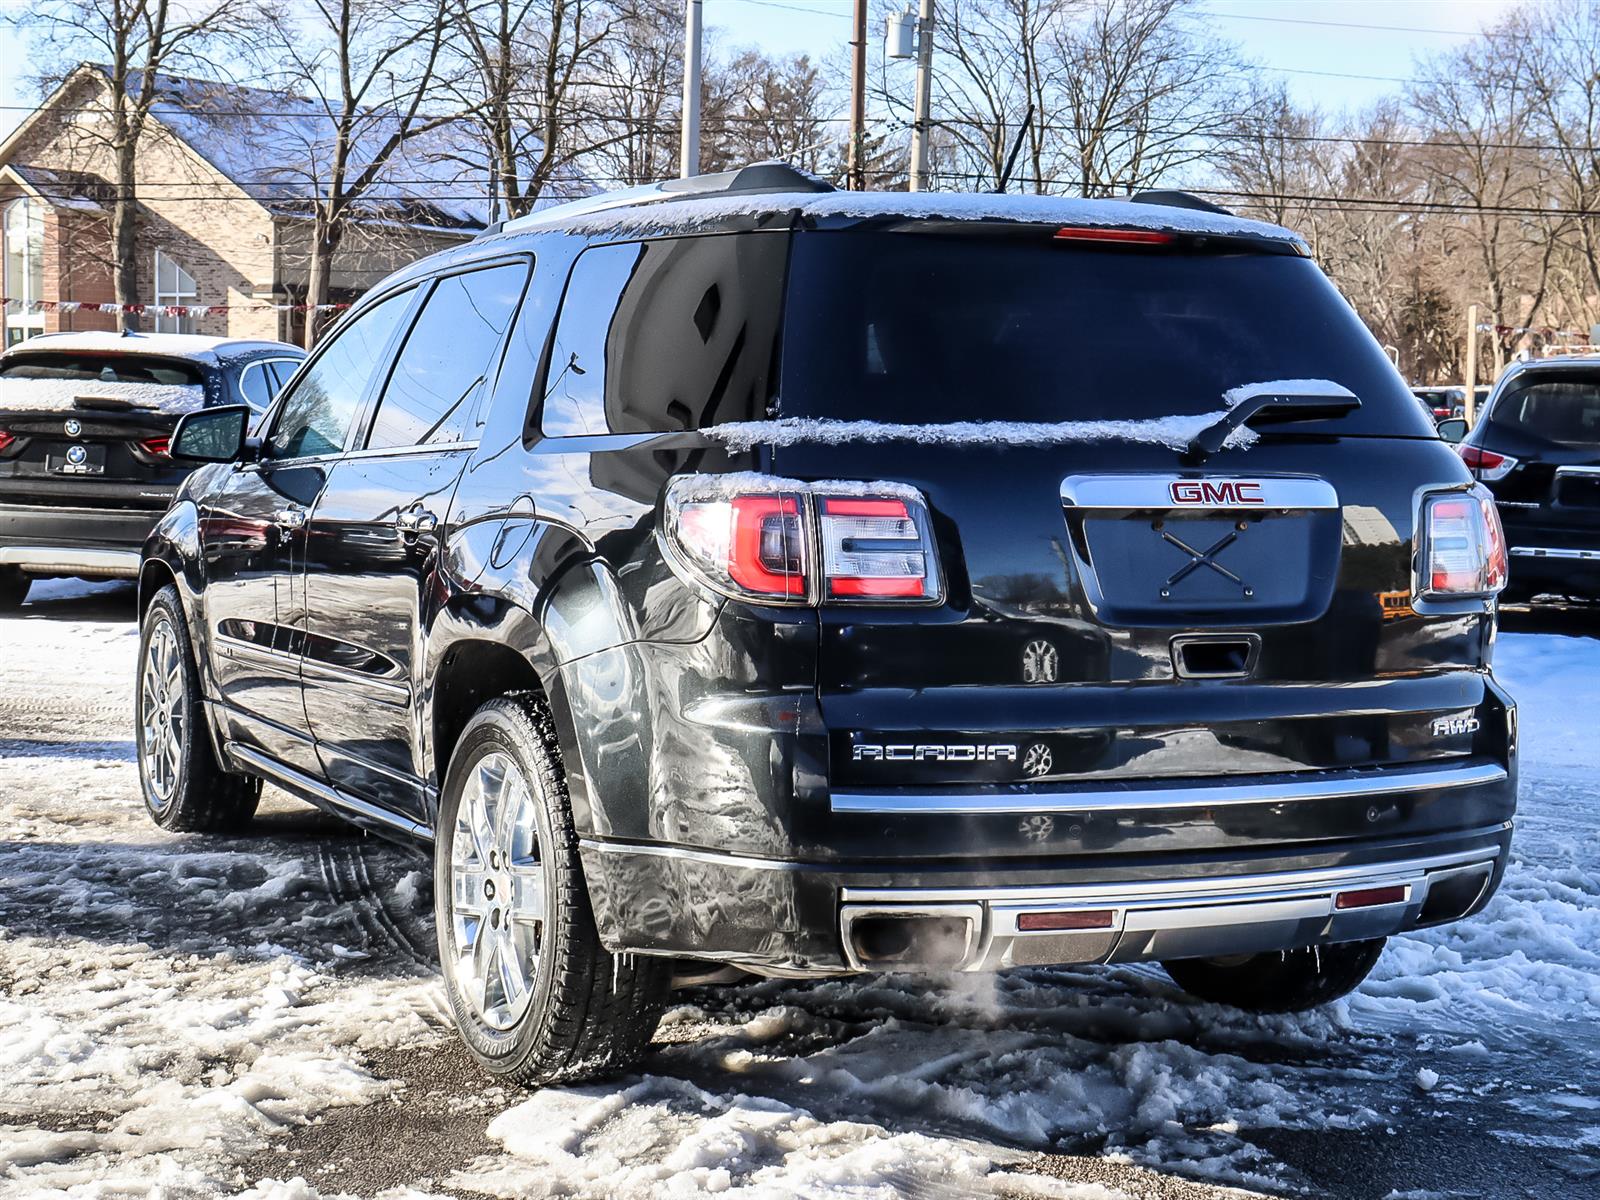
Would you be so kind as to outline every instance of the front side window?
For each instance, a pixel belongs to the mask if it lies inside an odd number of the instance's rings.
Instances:
[[[465,440],[479,396],[523,290],[528,270],[526,263],[518,262],[445,277],[438,282],[406,337],[380,400],[367,448],[392,448]]]
[[[289,458],[339,453],[348,448],[365,396],[400,321],[410,305],[414,290],[409,288],[388,297],[355,316],[351,322],[335,330],[323,349],[299,376],[279,408],[268,443],[272,457]]]
[[[155,303],[158,307],[195,305],[199,301],[198,289],[193,277],[174,260],[158,249],[155,256],[155,276],[156,284]],[[187,316],[167,316],[157,311],[154,324],[155,331],[166,333],[195,333],[195,318]]]
[[[9,347],[31,336],[44,332],[44,317],[38,303],[43,299],[44,249],[43,206],[36,201],[21,197],[0,210],[0,241],[3,245],[3,254],[0,258],[0,294],[14,302],[4,307],[4,345]]]
[[[565,294],[545,378],[542,429],[547,436],[691,430],[765,416],[772,389],[787,244],[782,234],[751,233],[666,239],[589,248],[577,258]]]

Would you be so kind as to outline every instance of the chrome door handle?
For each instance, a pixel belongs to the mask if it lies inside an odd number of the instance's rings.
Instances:
[[[297,506],[292,506],[274,511],[272,518],[273,524],[280,529],[287,531],[293,531],[303,528],[307,519],[306,510]]]
[[[404,535],[419,535],[433,532],[437,528],[438,518],[434,513],[419,506],[398,513],[395,519],[396,528]]]

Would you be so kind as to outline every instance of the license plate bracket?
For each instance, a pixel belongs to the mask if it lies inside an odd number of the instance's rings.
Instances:
[[[105,446],[75,444],[62,451],[48,453],[46,459],[47,470],[53,474],[85,476],[103,475],[105,471]]]

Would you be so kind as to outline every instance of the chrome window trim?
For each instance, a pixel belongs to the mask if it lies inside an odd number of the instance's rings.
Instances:
[[[1165,473],[1084,474],[1068,476],[1060,482],[1062,504],[1080,510],[1158,510],[1182,512],[1232,511],[1337,510],[1340,506],[1336,490],[1325,480],[1312,476],[1217,474],[1203,472]],[[1171,497],[1171,487],[1180,482],[1201,483],[1247,482],[1261,486],[1262,503],[1176,503]]]
[[[1600,561],[1600,549],[1595,550],[1576,548],[1557,548],[1514,546],[1509,549],[1509,554],[1514,557],[1542,558],[1587,561]]]
[[[1397,770],[1333,777],[1325,774],[1302,780],[1223,784],[1182,783],[1141,787],[1063,789],[1033,792],[993,792],[972,794],[900,790],[876,793],[834,792],[830,808],[837,813],[892,815],[918,814],[957,815],[1065,813],[1116,810],[1172,810],[1246,804],[1264,804],[1380,796],[1399,792],[1450,789],[1491,784],[1506,780],[1507,770],[1495,762]]]

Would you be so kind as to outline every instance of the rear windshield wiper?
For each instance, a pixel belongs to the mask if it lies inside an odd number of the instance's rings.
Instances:
[[[1226,415],[1201,431],[1187,444],[1186,457],[1193,460],[1201,460],[1220,450],[1234,430],[1251,423],[1258,417],[1291,420],[1342,416],[1359,408],[1362,402],[1356,395],[1340,385],[1327,380],[1300,380],[1251,384],[1231,391],[1227,397],[1232,406]]]

